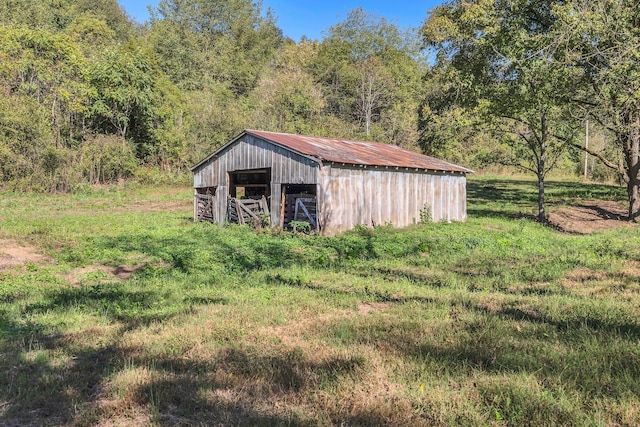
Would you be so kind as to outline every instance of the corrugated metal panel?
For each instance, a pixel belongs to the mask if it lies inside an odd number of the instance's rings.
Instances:
[[[246,130],[245,133],[255,135],[286,147],[303,154],[315,157],[324,161],[360,165],[370,165],[415,168],[428,170],[451,171],[466,173],[471,173],[471,170],[442,160],[427,156],[392,145],[373,142],[357,141],[278,133],[254,130]]]
[[[383,170],[344,167],[324,166],[320,175],[319,207],[321,211],[321,222],[323,233],[329,235],[350,229],[359,224],[372,225],[382,225],[389,223],[399,227],[408,226],[420,220],[420,211],[427,206],[431,207],[433,221],[448,220],[466,220],[466,177],[462,174],[438,174],[431,172],[411,172],[400,170]]]

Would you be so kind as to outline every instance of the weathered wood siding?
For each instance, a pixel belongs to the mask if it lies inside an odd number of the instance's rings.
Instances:
[[[281,147],[265,140],[249,135],[244,135],[242,138],[229,145],[215,157],[206,162],[194,170],[194,188],[217,187],[216,198],[217,196],[218,217],[222,223],[225,217],[227,195],[229,194],[229,172],[256,169],[271,168],[271,224],[280,224],[281,184],[316,184],[318,179],[319,164],[314,160]]]
[[[398,227],[404,227],[420,221],[420,211],[426,207],[430,207],[434,221],[457,221],[466,219],[466,175],[457,173],[430,172],[387,168],[357,167],[325,165],[320,173],[320,182],[318,188],[319,219],[324,234],[330,235],[350,229],[359,224],[372,225],[381,225],[390,223]]]

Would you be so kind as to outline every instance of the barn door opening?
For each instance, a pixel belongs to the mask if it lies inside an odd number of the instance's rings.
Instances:
[[[282,184],[282,190],[281,209],[282,227],[285,229],[291,229],[294,225],[305,222],[309,224],[312,230],[318,230],[317,211],[317,189],[315,184],[308,185],[294,184]]]
[[[263,196],[269,201],[270,194],[271,168],[261,169],[248,170],[229,172],[229,189],[231,197],[242,199],[247,198],[259,199]]]
[[[265,169],[257,169],[229,172],[229,196],[227,208],[227,221],[232,223],[265,225],[268,221],[270,211],[271,197],[270,191],[271,171],[270,167]]]

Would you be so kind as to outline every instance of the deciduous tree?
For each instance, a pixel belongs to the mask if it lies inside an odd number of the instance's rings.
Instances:
[[[558,27],[555,35],[558,45],[565,53],[562,59],[563,66],[574,68],[582,72],[583,90],[576,92],[573,101],[582,112],[582,116],[596,121],[613,136],[612,141],[616,148],[616,156],[612,157],[603,152],[588,150],[610,168],[618,172],[626,184],[628,199],[628,218],[636,222],[640,216],[640,31],[640,11],[637,2],[624,0],[617,1],[605,0],[588,1],[574,0],[556,9],[562,25]]]
[[[553,5],[559,2],[539,0],[535,1],[521,0],[498,2],[483,0],[455,0],[435,8],[422,29],[426,44],[439,49],[438,66],[455,68],[460,90],[458,101],[467,108],[473,108],[486,125],[500,136],[510,135],[518,157],[516,165],[536,174],[538,181],[538,221],[546,221],[544,190],[546,176],[562,156],[575,133],[567,114],[573,70],[562,66],[556,60],[555,43],[553,30],[557,20]]]
[[[328,112],[344,121],[356,123],[365,137],[378,140],[383,140],[400,145],[416,144],[417,136],[417,114],[421,72],[416,35],[410,31],[402,32],[394,25],[385,19],[368,13],[361,8],[351,11],[344,21],[330,28],[327,36],[322,42],[318,57],[312,72],[322,85],[328,104]]]
[[[253,94],[252,113],[250,121],[252,127],[280,132],[310,134],[325,134],[328,129],[323,128],[322,120],[326,103],[321,88],[307,70],[311,62],[315,60],[319,46],[317,42],[304,40],[297,44],[289,43],[280,50],[272,63],[260,79],[257,87]]]

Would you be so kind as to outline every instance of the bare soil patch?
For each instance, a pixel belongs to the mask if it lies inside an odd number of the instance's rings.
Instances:
[[[51,262],[51,258],[38,252],[36,247],[20,244],[14,240],[4,239],[0,239],[0,272],[17,267],[21,267],[31,263],[38,265],[45,264]]]
[[[142,265],[129,266],[125,265],[114,267],[93,265],[92,266],[77,268],[68,273],[63,276],[71,285],[78,285],[88,276],[92,273],[101,272],[105,274],[109,279],[116,278],[124,281],[129,279],[134,273],[143,269],[147,264],[140,264]]]
[[[554,210],[549,216],[549,222],[555,227],[565,232],[580,234],[589,234],[597,231],[615,229],[622,227],[635,227],[635,224],[626,221],[627,215],[626,209],[621,203],[613,201],[595,200],[588,200],[572,206],[563,206]]]

